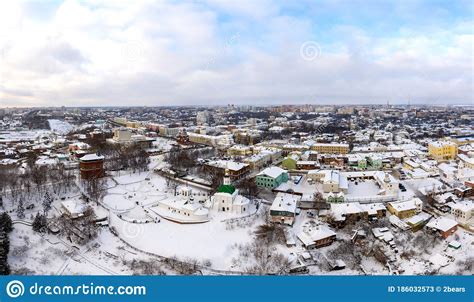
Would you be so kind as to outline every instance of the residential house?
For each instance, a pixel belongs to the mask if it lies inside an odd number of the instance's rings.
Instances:
[[[75,219],[84,216],[85,213],[87,208],[85,203],[79,200],[74,199],[70,199],[65,201],[61,202],[61,212],[73,219]]]
[[[425,226],[428,228],[442,236],[443,238],[447,238],[457,230],[458,223],[456,221],[449,218],[443,217],[439,217],[437,218],[432,220]]]
[[[270,216],[272,222],[290,225],[294,224],[297,209],[300,199],[301,201],[301,196],[279,192],[276,196],[270,208]]]
[[[287,170],[295,170],[297,166],[298,165],[296,165],[300,157],[298,154],[294,153],[290,154],[282,161],[282,167],[286,169]]]
[[[401,219],[403,219],[411,217],[422,211],[422,201],[418,198],[414,198],[412,199],[407,201],[389,202],[387,204],[387,210],[392,214],[396,216]]]
[[[302,242],[304,247],[308,249],[319,248],[331,245],[336,239],[336,233],[327,227],[325,226],[319,226],[315,228],[302,232],[297,235],[298,239]]]

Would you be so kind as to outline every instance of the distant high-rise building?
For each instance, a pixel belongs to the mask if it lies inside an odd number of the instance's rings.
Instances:
[[[210,115],[208,111],[198,111],[196,115],[196,124],[198,125],[202,125],[207,124],[209,119],[209,115]]]

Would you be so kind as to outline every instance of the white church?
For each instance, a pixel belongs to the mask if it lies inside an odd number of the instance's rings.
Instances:
[[[229,177],[226,170],[226,174],[224,178],[223,184],[218,188],[217,192],[213,195],[211,199],[212,203],[212,208],[218,211],[223,212],[229,212],[237,214],[244,214],[250,211],[250,200],[242,195],[239,195],[238,190],[232,185]]]

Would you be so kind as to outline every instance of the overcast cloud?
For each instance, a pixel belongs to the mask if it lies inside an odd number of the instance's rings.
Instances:
[[[209,1],[52,1],[27,2],[5,1],[0,4],[0,106],[180,105],[199,104],[343,103],[401,103],[464,104],[473,102],[474,42],[473,1],[467,1],[376,1],[273,1],[269,0]]]

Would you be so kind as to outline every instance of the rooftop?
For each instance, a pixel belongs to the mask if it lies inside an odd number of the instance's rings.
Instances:
[[[274,166],[273,167],[269,167],[265,169],[257,175],[265,175],[273,178],[277,178],[279,176],[283,173],[287,172],[287,171],[278,167]]]
[[[236,189],[235,188],[233,185],[220,185],[217,190],[217,192],[223,193],[227,193],[232,194],[234,193]]]
[[[458,223],[456,221],[449,218],[443,217],[439,217],[435,219],[430,221],[427,225],[427,227],[445,232],[451,229],[456,226],[457,226]]]
[[[103,156],[99,156],[96,154],[89,154],[82,156],[80,160],[83,161],[90,161],[103,160],[104,158]]]

